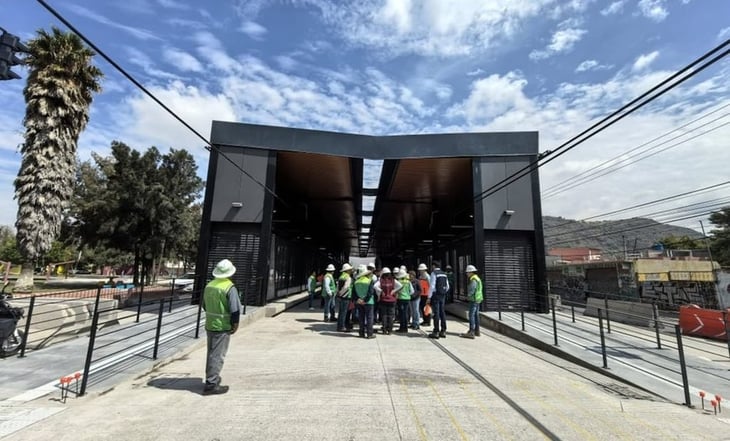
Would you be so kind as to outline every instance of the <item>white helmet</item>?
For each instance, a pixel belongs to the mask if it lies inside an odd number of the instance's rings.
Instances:
[[[383,267],[381,271],[381,273],[382,275],[387,274],[391,274],[391,272],[390,268],[386,267]]]
[[[407,273],[407,269],[405,265],[401,265],[400,268],[400,272],[403,273]]]
[[[357,270],[358,276],[367,275],[365,274],[370,274],[371,271],[369,270],[368,269],[366,265],[362,264],[360,264]]]
[[[348,263],[344,263],[341,270],[343,272],[352,270],[352,266]]]
[[[466,273],[476,273],[477,271],[477,270],[475,266],[470,264],[469,266],[468,264],[465,270]]]
[[[419,264],[417,269],[420,271],[427,271],[428,268],[427,267],[424,263],[420,263],[422,264]]]
[[[333,264],[329,264],[326,268],[327,273],[328,272],[332,272],[335,271],[335,266]]]
[[[376,269],[376,268],[375,264],[371,262],[367,264],[367,268],[372,270]]]

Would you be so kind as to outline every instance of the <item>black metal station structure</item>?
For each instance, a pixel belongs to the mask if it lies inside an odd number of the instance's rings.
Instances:
[[[233,278],[249,304],[262,305],[273,299],[301,290],[311,270],[321,273],[329,262],[338,267],[352,257],[368,257],[379,265],[415,267],[439,259],[443,266],[452,265],[456,274],[456,296],[464,295],[466,282],[462,272],[469,263],[478,267],[485,286],[485,309],[496,309],[498,297],[502,309],[523,307],[530,310],[546,310],[544,245],[537,169],[496,192],[486,191],[518,170],[535,163],[538,157],[538,132],[426,134],[389,136],[373,136],[229,122],[214,121],[199,246],[197,269],[207,277],[196,282],[200,289],[219,260],[228,257],[239,269]],[[378,188],[363,188],[364,159],[383,160]],[[363,198],[375,199],[372,209],[363,210]]]

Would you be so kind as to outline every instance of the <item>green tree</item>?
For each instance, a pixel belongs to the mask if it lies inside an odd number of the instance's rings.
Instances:
[[[724,267],[730,267],[730,207],[726,207],[721,210],[713,213],[709,217],[710,222],[718,228],[711,231],[711,248],[714,260],[719,262]]]
[[[54,27],[50,34],[43,30],[39,30],[36,37],[28,43],[30,54],[25,58],[30,70],[24,93],[26,103],[25,128],[25,139],[21,149],[22,159],[20,169],[15,182],[15,194],[18,201],[18,211],[16,223],[18,245],[22,258],[23,269],[14,288],[19,291],[33,291],[33,268],[37,259],[49,251],[60,230],[65,209],[67,208],[73,192],[78,138],[88,123],[90,106],[95,92],[99,92],[102,72],[91,64],[94,53],[84,45],[79,37],[74,34],[64,32]]]
[[[675,236],[671,235],[658,240],[663,245],[665,249],[681,250],[704,249],[705,245],[703,239],[693,239],[685,235],[683,236]]]
[[[18,250],[15,234],[12,228],[8,226],[0,226],[0,262],[9,262],[17,264],[21,261],[20,253]]]

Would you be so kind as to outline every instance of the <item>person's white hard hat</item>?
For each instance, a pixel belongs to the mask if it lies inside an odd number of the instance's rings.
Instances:
[[[407,273],[407,269],[405,265],[401,265],[400,268],[400,272],[403,273]]]
[[[427,267],[424,263],[420,263],[422,264],[419,264],[417,269],[420,271],[427,271]]]
[[[368,263],[367,266],[367,268],[372,270],[376,269],[376,267],[374,263]]]
[[[236,272],[236,268],[231,261],[227,259],[224,259],[218,262],[212,273],[214,278],[228,278],[232,276]]]
[[[467,266],[465,270],[466,273],[476,273],[477,271],[476,267],[473,265],[467,265]]]
[[[326,268],[327,273],[328,272],[332,272],[335,271],[335,266],[333,264],[329,264]]]
[[[357,271],[359,276],[365,275],[370,273],[370,270],[368,270],[367,266],[363,264],[360,264],[358,267]]]
[[[347,271],[352,270],[352,266],[348,263],[344,263],[341,269],[342,273],[343,272]]]
[[[391,272],[390,268],[386,267],[383,267],[381,271],[381,274],[391,274]]]

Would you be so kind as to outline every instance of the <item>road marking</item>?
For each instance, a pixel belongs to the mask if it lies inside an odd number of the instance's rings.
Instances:
[[[438,392],[431,380],[428,380],[428,384],[439,401],[443,407],[446,411],[450,419],[452,424],[456,429],[460,436],[462,440],[467,440],[469,439],[463,429],[459,424],[455,417]]]
[[[498,432],[502,435],[502,438],[511,440],[514,439],[507,430],[495,417],[486,407],[478,397],[472,392],[466,388],[466,383],[462,380],[460,380],[459,383],[462,389],[480,409],[481,411],[490,421],[496,428]],[[542,434],[545,439],[549,439],[543,434]]]
[[[415,407],[409,393],[407,385],[403,378],[401,378],[400,381],[408,403],[412,414],[414,419],[415,419],[421,441],[427,441],[428,439],[425,432],[425,429],[418,416],[416,412]]]

